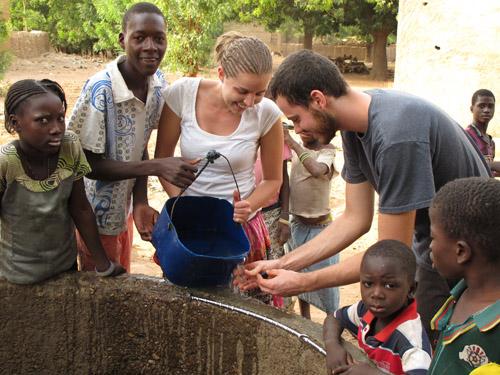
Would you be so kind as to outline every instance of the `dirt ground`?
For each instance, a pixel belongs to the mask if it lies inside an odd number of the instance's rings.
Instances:
[[[17,59],[13,61],[3,80],[4,85],[13,83],[20,79],[31,78],[38,79],[47,78],[58,81],[65,90],[69,107],[68,114],[70,114],[83,85],[90,76],[103,68],[107,62],[101,59],[56,53],[48,53],[39,58],[29,60]],[[151,243],[142,241],[136,231],[134,239],[134,248],[132,262],[132,273],[137,273],[155,276],[161,276],[161,269],[150,260],[154,251]],[[331,195],[331,205],[333,216],[339,215],[342,211],[344,206],[344,191],[345,185],[342,178],[338,177],[333,180]],[[342,260],[364,249],[374,242],[377,238],[376,217],[371,231],[341,253]],[[160,211],[167,197],[155,176],[149,179],[149,198],[151,206]],[[346,77],[351,86],[360,89],[365,89],[377,87],[392,87],[392,81],[372,81],[361,75],[347,75]],[[359,283],[347,286],[341,287],[341,305],[350,304],[359,299]],[[0,130],[0,140],[2,144],[14,138],[1,125]],[[321,324],[325,315],[319,310],[312,308],[312,319]],[[151,155],[154,151],[156,136],[153,132],[149,146]],[[168,81],[171,82],[180,77],[180,74],[167,74]],[[0,98],[0,118],[3,123],[3,102],[4,98]],[[339,170],[343,163],[341,151],[339,152],[338,164]],[[332,142],[340,149],[341,145],[339,136]],[[202,76],[213,75],[213,71],[204,71]],[[294,309],[298,311],[298,302]],[[279,64],[280,60],[276,60],[275,65]]]

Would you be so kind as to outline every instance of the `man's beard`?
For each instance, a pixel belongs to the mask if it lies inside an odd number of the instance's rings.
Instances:
[[[328,144],[334,137],[338,129],[337,121],[336,121],[335,117],[325,111],[320,111],[312,108],[308,108],[316,121],[316,126],[312,133],[322,144]]]

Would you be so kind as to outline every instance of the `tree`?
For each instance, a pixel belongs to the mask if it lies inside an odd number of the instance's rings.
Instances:
[[[53,0],[24,0],[20,1],[12,1],[10,11],[11,15],[10,22],[14,30],[22,30],[26,31],[39,30],[48,32],[51,43],[54,47],[66,52],[91,52],[94,44],[97,40],[97,36],[91,23],[99,21],[96,12],[95,8],[91,0],[77,1]]]
[[[397,30],[397,23],[398,0],[345,0],[344,7],[344,24],[351,25],[357,25],[363,34],[370,35],[372,39],[373,64],[370,76],[374,79],[382,80],[387,78],[387,58],[386,49],[388,36]]]
[[[118,35],[120,31],[123,14],[136,0],[80,0],[76,1],[58,0],[21,0],[11,2],[11,23],[14,30],[31,30],[36,29],[48,32],[52,45],[60,50],[71,53],[108,52],[115,54],[119,53]],[[153,2],[162,10],[166,18],[168,29],[167,37],[168,43],[167,55],[163,63],[172,69],[178,69],[189,75],[196,75],[202,65],[206,63],[217,35],[221,34],[223,22],[233,16],[232,7],[224,0],[157,0]]]
[[[165,14],[167,18],[169,33],[167,55],[165,60],[167,65],[172,69],[178,70],[182,71],[185,75],[194,76],[198,74],[200,67],[206,65],[209,59],[211,50],[214,44],[216,37],[222,33],[223,25],[224,22],[235,16],[230,5],[227,1],[219,0],[164,0],[165,8]]]
[[[4,78],[4,74],[8,67],[10,62],[10,56],[9,52],[5,48],[4,43],[8,36],[8,31],[6,23],[3,15],[0,11],[0,80]]]
[[[46,16],[48,13],[48,4],[42,0],[23,0],[19,1],[10,1],[10,22],[14,30],[30,31],[33,30],[45,30],[47,27],[47,21]]]
[[[122,19],[125,12],[135,1],[131,0],[92,0],[96,15],[95,19],[85,19],[82,25],[82,27],[87,35],[95,35],[95,40],[92,47],[93,51],[98,52],[104,51],[116,54],[120,53],[121,48],[118,42],[118,36],[122,29]]]
[[[236,5],[239,10],[240,21],[246,22],[256,20],[264,25],[270,30],[276,30],[288,20],[292,20],[303,30],[304,38],[303,46],[307,49],[312,49],[314,37],[332,33],[336,29],[337,23],[337,18],[341,10],[340,6],[341,0],[251,0],[237,0]]]

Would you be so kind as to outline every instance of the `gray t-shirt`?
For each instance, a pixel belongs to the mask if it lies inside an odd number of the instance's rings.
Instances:
[[[488,168],[483,158],[473,145],[460,125],[439,108],[423,99],[406,93],[390,90],[372,90],[365,92],[372,97],[369,109],[368,129],[366,133],[342,132],[343,147],[345,162],[342,175],[347,182],[352,183],[370,182],[379,195],[379,213],[394,214],[416,210],[416,217],[413,247],[419,264],[432,270],[429,256],[430,234],[430,221],[428,215],[428,208],[436,192],[448,182],[458,178],[473,176],[490,176]]]

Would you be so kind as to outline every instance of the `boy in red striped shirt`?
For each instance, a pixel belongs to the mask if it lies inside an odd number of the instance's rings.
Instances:
[[[327,354],[327,367],[330,374],[357,374],[368,375],[372,374],[419,375],[426,374],[431,361],[431,346],[416,308],[416,302],[413,297],[416,286],[415,278],[416,262],[414,254],[404,243],[394,240],[382,240],[371,246],[363,256],[360,271],[361,292],[362,300],[355,304],[341,308],[326,318],[324,324],[324,337]],[[340,343],[340,335],[345,328],[357,337],[359,346],[376,365],[376,368],[364,363],[353,363],[352,359]]]

